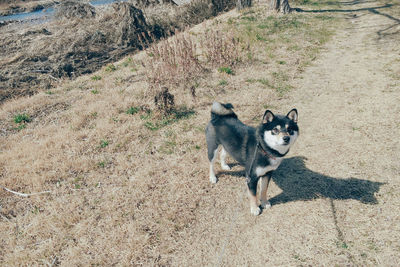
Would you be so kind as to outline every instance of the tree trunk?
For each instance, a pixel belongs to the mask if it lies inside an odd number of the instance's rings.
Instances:
[[[270,9],[282,12],[284,14],[292,12],[289,4],[289,0],[270,0]]]
[[[252,0],[237,0],[236,7],[238,11],[242,10],[242,9],[251,7],[252,3]]]

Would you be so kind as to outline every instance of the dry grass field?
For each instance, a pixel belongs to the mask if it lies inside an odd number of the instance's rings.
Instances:
[[[0,105],[0,265],[5,266],[369,266],[400,266],[400,176],[399,154],[400,74],[400,9],[397,1],[326,1],[302,0],[291,3],[292,7],[301,7],[303,11],[284,16],[269,12],[267,1],[259,1],[252,8],[239,13],[234,10],[202,23],[144,51],[103,67],[100,71],[64,83],[58,87],[31,96],[8,100]],[[256,217],[250,214],[242,168],[228,158],[232,171],[218,169],[219,183],[210,185],[204,130],[210,116],[210,107],[214,100],[232,103],[238,116],[246,123],[257,126],[266,108],[278,113],[285,113],[295,106],[299,112],[300,138],[274,175],[269,191],[272,207]],[[33,195],[22,196],[14,192]]]

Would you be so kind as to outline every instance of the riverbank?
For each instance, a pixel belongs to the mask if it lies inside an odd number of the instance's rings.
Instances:
[[[0,2],[0,16],[7,16],[16,14],[21,13],[38,11],[41,10],[46,9],[60,3],[61,2],[66,0],[56,0],[58,1],[52,0],[24,0],[26,1],[19,0],[15,1],[11,0],[3,0],[1,1]],[[89,1],[84,1],[87,2]]]
[[[68,0],[60,4],[58,8],[62,8],[62,12],[58,12],[54,20],[41,23],[11,23],[0,27],[0,43],[3,51],[0,55],[0,103],[10,98],[34,94],[40,91],[48,90],[60,84],[66,79],[72,79],[84,74],[91,73],[110,63],[119,59],[128,53],[141,49],[148,44],[162,37],[171,35],[177,30],[181,30],[190,25],[196,24],[219,13],[234,7],[234,0],[221,1],[217,7],[210,1],[201,0],[179,7],[169,1],[165,1],[161,4],[155,4],[155,1],[142,1],[140,10],[130,2],[116,3],[103,8],[95,8],[88,4],[67,5]],[[192,16],[193,12],[198,16]]]

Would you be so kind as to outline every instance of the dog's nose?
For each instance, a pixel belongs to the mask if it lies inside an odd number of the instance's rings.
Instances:
[[[290,137],[289,136],[285,136],[284,135],[283,140],[285,143],[289,143],[290,139]]]

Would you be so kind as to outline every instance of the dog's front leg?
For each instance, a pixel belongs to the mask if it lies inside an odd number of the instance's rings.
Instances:
[[[248,191],[248,195],[250,204],[250,208],[251,214],[255,215],[256,216],[260,214],[261,213],[261,209],[259,207],[257,203],[257,199],[256,195],[257,193],[257,189],[258,177],[250,177],[252,178],[247,178]]]
[[[261,187],[260,196],[261,208],[264,209],[270,208],[271,206],[270,202],[267,199],[267,192],[269,183],[271,179],[271,171],[261,178]]]

